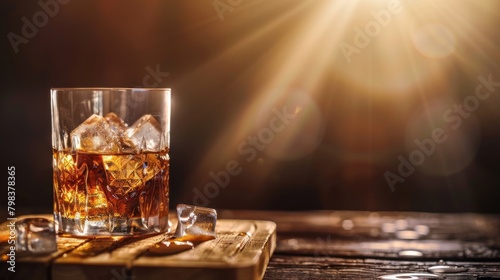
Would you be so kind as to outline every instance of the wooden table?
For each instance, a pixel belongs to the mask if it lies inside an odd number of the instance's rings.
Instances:
[[[86,280],[103,279],[120,280],[143,279],[147,280],[168,279],[184,280],[199,279],[211,280],[224,279],[249,280],[262,279],[271,256],[276,246],[276,223],[269,221],[249,220],[217,219],[216,236],[202,242],[194,242],[194,248],[172,254],[159,254],[158,250],[151,250],[166,240],[173,244],[172,233],[155,233],[136,236],[97,236],[77,237],[62,235],[57,236],[56,248],[44,254],[34,254],[10,248],[9,241],[15,241],[15,231],[11,240],[8,229],[11,221],[2,224],[0,228],[0,254],[2,258],[0,265],[0,279],[61,280]],[[31,215],[17,218],[18,224],[25,219],[36,218],[52,219],[52,215]],[[172,229],[177,227],[177,219],[171,215]],[[13,245],[18,247],[24,239],[20,239]],[[33,240],[40,240],[33,236]]]
[[[429,273],[428,268],[440,264],[459,267],[466,272],[442,274],[447,279],[500,279],[500,217],[496,215],[455,214],[402,213],[326,211],[293,213],[287,212],[255,212],[221,211],[220,216],[225,218],[268,219],[277,222],[278,234],[277,247],[264,276],[264,280],[291,279],[374,279],[378,276],[399,273]],[[406,276],[399,279],[413,279]]]
[[[216,274],[196,271],[190,279],[258,279],[262,277],[259,270],[266,271],[262,278],[267,280],[284,279],[375,279],[379,276],[400,273],[430,273],[428,269],[436,265],[447,265],[453,268],[458,268],[460,272],[443,274],[441,279],[500,279],[500,216],[496,215],[375,212],[320,211],[308,212],[227,211],[218,211],[219,219],[227,221],[223,227],[230,228],[241,223],[232,219],[249,221],[262,220],[274,221],[277,226],[277,239],[273,240],[273,234],[260,234],[267,237],[248,242],[263,252],[256,270],[240,273]],[[53,261],[49,264],[58,268],[47,274],[47,265],[36,266],[31,264],[23,268],[25,275],[46,274],[42,279],[54,279],[55,272],[73,274],[72,279],[173,279],[159,269],[157,274],[149,273],[148,266],[155,267],[154,261],[158,260],[143,258],[142,254],[132,255],[124,248],[116,250],[127,243],[123,242],[118,246],[111,243],[103,246],[103,254],[99,254],[84,261],[75,261],[70,258]],[[107,262],[109,256],[120,258],[113,270],[108,267],[100,272],[96,267],[92,268],[93,278],[82,278],[80,274],[73,273],[86,263]],[[246,237],[242,235],[240,240],[233,245],[226,239],[222,242],[227,248],[238,249],[240,244]],[[273,233],[274,223],[262,224],[265,233]],[[80,248],[71,254],[81,254],[87,251],[76,242],[72,245]],[[404,276],[395,279],[421,279]],[[274,251],[272,258],[266,260],[266,254],[270,254]],[[234,259],[233,266],[238,267],[238,259]],[[233,230],[221,232],[230,235]],[[0,271],[3,280],[6,272]],[[237,228],[233,231],[249,231]],[[2,270],[6,269],[5,265],[1,265]],[[149,246],[147,242],[140,246]],[[58,279],[70,279],[60,276]]]

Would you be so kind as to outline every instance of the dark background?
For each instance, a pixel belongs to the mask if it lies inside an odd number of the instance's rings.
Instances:
[[[205,201],[210,207],[234,209],[271,209],[290,210],[323,209],[384,210],[500,213],[499,122],[500,87],[454,130],[442,117],[447,110],[474,93],[479,77],[491,74],[494,81],[500,81],[500,1],[400,1],[406,10],[392,17],[392,22],[347,62],[340,47],[343,41],[354,46],[355,26],[362,27],[373,19],[370,12],[383,10],[390,1],[346,1],[250,0],[236,1],[219,17],[214,6],[226,0],[140,1],[72,1],[59,7],[59,11],[15,52],[7,34],[22,35],[23,16],[33,23],[33,15],[43,9],[37,2],[8,0],[1,3],[1,63],[0,90],[2,121],[1,131],[2,167],[16,166],[16,205],[18,213],[34,211],[50,212],[52,207],[51,138],[49,92],[51,87],[141,87],[148,68],[162,70],[156,86],[172,88],[171,206],[181,203],[193,204],[196,189],[203,193],[205,185],[213,180],[208,174],[222,171],[230,160],[238,162],[242,171]],[[413,140],[428,138],[434,128],[444,128],[449,138],[392,192],[384,176],[387,170],[397,175],[400,155],[406,158],[416,147]],[[238,146],[268,127],[273,109],[297,112],[297,117],[253,158],[238,150]],[[415,30],[427,23],[444,25],[449,32],[431,34],[426,53],[411,44]],[[449,33],[454,35],[452,53],[445,55],[439,53],[447,45]],[[5,204],[6,189],[0,203]]]

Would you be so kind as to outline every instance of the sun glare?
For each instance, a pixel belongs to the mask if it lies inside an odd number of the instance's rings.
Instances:
[[[486,17],[488,9],[499,8],[494,2],[442,0],[373,0],[369,1],[335,0],[295,2],[303,4],[282,8],[282,15],[267,21],[237,23],[253,27],[251,31],[197,71],[203,73],[228,58],[245,51],[248,45],[278,28],[283,31],[255,64],[261,71],[255,74],[254,97],[213,144],[200,165],[199,171],[203,172],[219,158],[222,165],[228,159],[242,158],[241,147],[252,134],[261,141],[263,154],[278,160],[293,160],[305,157],[313,153],[330,127],[326,123],[323,100],[334,100],[339,91],[352,95],[352,100],[397,103],[402,113],[419,99],[423,104],[422,115],[428,114],[426,106],[428,99],[433,96],[454,96],[447,86],[451,73],[461,66],[464,72],[480,73],[486,66],[499,59],[498,47],[475,31],[479,28],[496,28],[487,24],[493,19]],[[345,129],[343,138],[349,138],[349,132],[364,127],[375,135],[380,128],[387,131],[383,123],[370,122],[368,126],[359,122],[354,122]],[[272,130],[277,113],[293,115],[283,132]],[[467,58],[470,51],[495,55],[472,61]],[[467,144],[454,149],[462,151],[467,148]],[[193,184],[198,185],[203,182],[194,180]],[[272,173],[272,166],[268,166],[268,173]],[[261,6],[262,12],[266,12],[266,6]],[[387,140],[386,147],[392,143]],[[346,127],[340,123],[337,127]]]

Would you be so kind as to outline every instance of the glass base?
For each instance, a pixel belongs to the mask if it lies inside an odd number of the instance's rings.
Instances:
[[[78,236],[129,236],[147,234],[169,232],[171,225],[170,221],[168,219],[168,215],[164,217],[155,216],[145,220],[140,217],[125,219],[114,218],[103,220],[93,220],[71,219],[63,217],[56,213],[54,214],[55,228],[57,233]]]

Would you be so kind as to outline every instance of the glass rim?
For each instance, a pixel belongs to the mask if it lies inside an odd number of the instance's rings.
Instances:
[[[171,91],[171,88],[151,88],[145,87],[147,88],[135,87],[54,87],[49,90],[54,91],[81,91],[85,90],[90,91]]]

